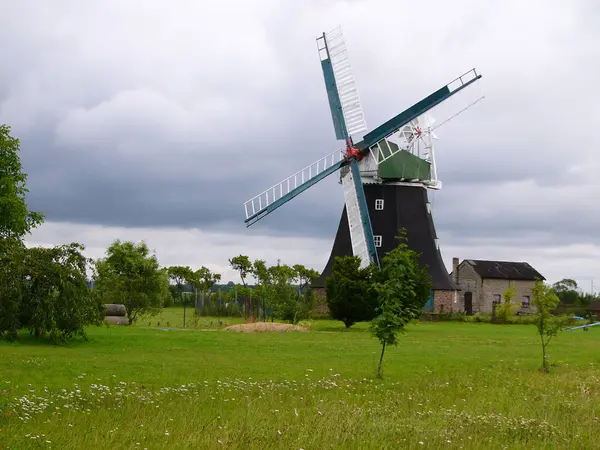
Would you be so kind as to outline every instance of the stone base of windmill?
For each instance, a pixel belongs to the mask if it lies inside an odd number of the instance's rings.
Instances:
[[[112,325],[129,325],[129,321],[127,317],[127,312],[125,306],[121,304],[105,304],[105,320],[104,318],[105,323]]]

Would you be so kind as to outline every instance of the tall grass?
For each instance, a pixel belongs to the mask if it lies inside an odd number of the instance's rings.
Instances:
[[[413,324],[398,347],[390,349],[384,369],[384,381],[375,378],[378,343],[368,334],[366,324],[358,324],[348,332],[342,332],[343,325],[332,321],[314,321],[311,333],[244,334],[224,331],[210,332],[170,331],[133,326],[90,329],[90,341],[55,348],[26,338],[19,344],[0,343],[0,446],[7,448],[213,448],[334,448],[338,449],[425,448],[595,448],[599,429],[600,378],[598,374],[600,331],[562,333],[550,346],[554,368],[550,376],[538,372],[541,358],[534,327],[523,325],[506,326],[444,322]]]

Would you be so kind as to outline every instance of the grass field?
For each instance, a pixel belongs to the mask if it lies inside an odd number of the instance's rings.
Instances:
[[[286,449],[511,448],[598,448],[600,444],[600,330],[562,332],[549,347],[554,366],[551,375],[540,374],[540,345],[533,326],[453,323],[423,323],[412,325],[399,346],[387,351],[383,381],[374,377],[380,347],[360,323],[346,333],[338,322],[317,321],[311,333],[239,333],[217,330],[164,331],[140,323],[133,327],[90,328],[90,341],[55,347],[25,338],[19,344],[0,342],[0,448],[123,449],[235,448],[240,449],[282,448]]]
[[[147,317],[143,317],[135,323],[135,326],[140,327],[174,328],[207,329],[218,329],[223,328],[229,325],[244,323],[244,319],[239,317],[229,317],[225,316],[219,317],[199,317],[194,315],[194,308],[188,307],[185,312],[185,328],[184,325],[184,311],[183,307],[170,307],[162,309],[160,313]]]

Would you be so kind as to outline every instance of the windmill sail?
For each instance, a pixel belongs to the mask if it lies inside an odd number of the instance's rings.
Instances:
[[[368,148],[372,151],[383,141],[399,131],[407,124],[425,114],[436,106],[449,98],[468,86],[480,79],[481,75],[477,73],[475,69],[472,69],[418,102],[409,108],[394,117],[365,135],[363,140],[359,145],[363,148]],[[380,164],[395,153],[380,153],[378,160]]]
[[[347,216],[349,226],[352,249],[352,254],[359,257],[361,261],[361,267],[365,267],[372,263],[377,263],[377,252],[374,243],[373,233],[370,220],[364,192],[360,177],[360,173],[356,162],[352,161],[350,165],[350,170],[342,178],[342,183]]]
[[[347,146],[351,144],[353,136],[364,133],[367,129],[358,93],[352,73],[347,51],[341,27],[319,37],[317,42],[332,119],[337,140],[346,140]],[[356,162],[352,162],[348,168],[340,174],[350,229],[353,254],[360,257],[362,267],[377,262],[377,253],[375,248],[372,230],[359,170]]]
[[[246,217],[245,222],[248,227],[272,212],[307,189],[350,163],[344,159],[344,153],[341,151],[336,151],[322,158],[248,200],[244,204],[245,213]]]
[[[367,128],[358,93],[352,73],[347,51],[341,27],[324,34],[317,39],[317,43],[333,122],[337,140],[346,140],[351,137],[365,132]]]

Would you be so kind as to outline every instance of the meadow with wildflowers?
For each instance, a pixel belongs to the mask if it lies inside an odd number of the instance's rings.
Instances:
[[[440,322],[412,324],[397,346],[388,350],[383,380],[375,377],[380,345],[367,330],[367,324],[358,324],[346,332],[340,322],[315,321],[309,333],[239,333],[220,330],[168,330],[145,326],[142,320],[138,326],[88,328],[89,342],[76,341],[64,346],[51,346],[23,335],[21,343],[0,342],[0,448],[123,449],[235,448],[240,449],[284,448],[288,449],[507,448],[597,448],[600,434],[600,330],[561,333],[549,347],[552,365],[550,375],[539,372],[540,347],[534,326]]]

